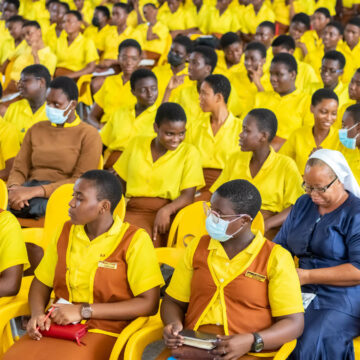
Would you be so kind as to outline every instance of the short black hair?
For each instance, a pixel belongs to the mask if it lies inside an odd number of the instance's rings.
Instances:
[[[46,87],[47,89],[50,85],[51,81],[51,76],[48,69],[44,65],[38,64],[34,64],[24,68],[21,73],[25,75],[30,75],[39,78],[41,78],[45,80]]]
[[[71,78],[64,76],[60,76],[51,81],[50,86],[50,88],[57,89],[61,89],[67,97],[69,101],[72,100],[78,100],[78,88],[75,82]]]
[[[121,8],[127,12],[125,13],[129,14],[131,11],[131,9],[129,5],[125,3],[123,3],[117,2],[119,3],[115,3],[113,6],[113,7],[117,7]]]
[[[156,5],[153,3],[149,2],[145,4],[144,3],[143,8],[147,6],[153,7],[154,9],[158,9]]]
[[[95,10],[97,10],[103,14],[107,19],[110,19],[111,14],[110,13],[109,9],[105,6],[99,5],[101,6],[97,6],[96,5]]]
[[[296,45],[295,42],[295,41],[291,36],[287,35],[279,35],[278,37],[274,39],[272,43],[272,47],[276,47],[280,46],[284,48],[289,51],[290,50],[295,50]]]
[[[344,27],[343,26],[340,22],[336,21],[331,21],[324,27],[333,27],[337,29],[340,35],[343,35],[344,31]]]
[[[257,108],[252,110],[246,115],[252,117],[255,119],[257,127],[260,131],[266,132],[270,135],[268,139],[269,143],[272,141],[276,134],[278,126],[278,122],[276,116],[271,110],[263,108]]]
[[[201,54],[203,57],[206,65],[212,66],[211,67],[211,73],[213,72],[216,66],[218,57],[215,51],[215,50],[208,46],[202,45],[198,45],[193,49],[192,53],[195,52]]]
[[[224,50],[229,46],[235,43],[239,43],[241,44],[242,42],[240,38],[236,33],[232,32],[228,32],[223,35],[222,36],[220,40],[220,45],[223,50]]]
[[[32,19],[32,21],[28,20],[29,21],[25,21],[22,26],[23,28],[26,27],[34,27],[41,30],[41,26],[40,25],[37,21],[33,21]]]
[[[179,34],[174,38],[173,43],[176,43],[181,45],[185,47],[186,51],[187,55],[188,54],[192,51],[193,47],[193,44],[189,37]]]
[[[138,81],[142,79],[151,77],[152,78],[157,82],[157,78],[155,74],[150,70],[148,69],[143,68],[135,70],[131,75],[130,80],[130,85],[132,90],[135,90],[136,84]]]
[[[302,12],[301,13],[295,14],[291,20],[291,23],[301,23],[305,25],[308,30],[309,30],[311,25],[310,24],[310,16]]]
[[[3,90],[1,82],[0,83],[0,100],[2,98]]]
[[[222,95],[225,103],[227,104],[229,96],[230,96],[231,89],[231,85],[229,80],[223,75],[219,74],[214,74],[207,76],[204,80],[212,89],[214,93],[215,94],[219,94],[218,93]]]
[[[22,16],[18,15],[15,15],[11,16],[8,20],[7,18],[6,23],[12,23],[19,22],[24,23],[25,21],[25,20]]]
[[[239,179],[229,181],[221,185],[215,192],[218,195],[229,200],[233,205],[233,209],[236,214],[245,214],[249,215],[253,220],[257,214],[260,210],[262,201],[261,196],[257,188],[247,180]]]
[[[269,28],[275,35],[276,29],[275,24],[272,22],[268,21],[264,21],[262,22],[257,26],[260,27],[265,27]]]
[[[247,51],[258,51],[263,59],[266,58],[267,54],[267,51],[265,46],[263,43],[255,41],[248,43],[245,49],[245,53]]]
[[[82,21],[83,20],[82,16],[80,12],[76,10],[70,10],[66,12],[65,15],[71,14],[75,16],[78,20],[78,21]]]
[[[110,201],[111,205],[110,213],[113,213],[116,208],[122,197],[122,189],[121,184],[117,177],[113,174],[105,170],[90,170],[81,175],[80,179],[88,180],[93,182],[96,188],[98,201],[106,200]]]
[[[331,19],[331,15],[329,10],[328,9],[324,7],[321,7],[317,9],[313,12],[316,13],[322,13],[326,18]]]
[[[326,52],[322,59],[322,61],[327,60],[333,60],[338,62],[341,70],[344,69],[344,68],[346,64],[346,60],[344,56],[341,52],[334,50]]]
[[[159,126],[163,123],[167,121],[174,122],[179,121],[186,122],[187,121],[185,112],[183,108],[177,103],[170,102],[166,102],[162,104],[161,104],[157,110],[157,112],[155,118],[155,123]]]
[[[360,28],[360,17],[356,16],[356,17],[351,18],[347,23],[346,25],[354,25]]]
[[[20,1],[18,0],[5,0],[4,3],[8,3],[14,5],[17,10],[19,9],[20,5]]]
[[[123,41],[119,44],[118,51],[119,55],[121,51],[126,48],[132,47],[137,49],[139,53],[140,56],[142,52],[142,50],[140,45],[137,40],[131,39],[127,39]]]
[[[67,13],[70,9],[69,4],[65,2],[61,1],[56,2],[61,6],[63,6],[65,9]]]
[[[275,55],[272,61],[271,60],[271,64],[275,64],[277,63],[284,64],[287,68],[289,72],[295,71],[297,74],[298,69],[297,62],[293,55],[286,53],[280,53],[276,55]]]
[[[326,99],[332,99],[339,103],[339,100],[337,94],[333,91],[332,90],[323,88],[324,89],[319,89],[313,93],[311,101],[311,105],[314,106],[318,105],[320,102]]]
[[[356,124],[360,123],[360,104],[355,104],[353,105],[349,105],[351,106],[347,107],[345,112],[347,112],[351,114],[353,119]]]

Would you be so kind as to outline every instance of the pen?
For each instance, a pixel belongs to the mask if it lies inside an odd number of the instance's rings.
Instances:
[[[44,320],[44,324],[45,322],[48,318],[49,318],[51,314],[55,309],[55,307],[51,307],[46,315],[46,316]],[[40,327],[38,325],[36,328],[36,331],[38,331]]]

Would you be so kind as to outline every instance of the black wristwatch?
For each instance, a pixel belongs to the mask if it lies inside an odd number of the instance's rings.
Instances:
[[[251,352],[253,352],[258,353],[262,351],[264,347],[264,343],[262,338],[258,333],[254,332],[253,334],[254,338],[254,341],[251,348]]]

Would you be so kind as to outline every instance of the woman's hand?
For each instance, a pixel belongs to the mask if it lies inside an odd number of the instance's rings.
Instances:
[[[310,270],[303,269],[299,268],[296,268],[297,273],[299,277],[300,283],[300,285],[305,285],[310,283],[309,280],[309,271],[312,271]]]
[[[172,212],[167,206],[163,206],[157,213],[154,221],[153,238],[154,242],[157,238],[157,234],[163,234],[167,232],[165,231],[168,231],[170,227],[170,219]]]
[[[17,187],[13,187],[9,188],[9,203],[10,207],[16,210],[20,210],[21,209],[25,206],[29,206],[29,202],[27,201],[35,197],[44,197],[45,195],[44,190],[41,186],[29,187],[19,186],[15,186]]]
[[[216,343],[216,348],[210,352],[214,355],[216,355],[215,360],[236,360],[240,357],[249,352],[254,341],[254,336],[251,334],[235,334],[237,335],[225,336],[218,336],[218,340]]]
[[[53,304],[53,307],[56,309],[52,312],[51,317],[54,322],[59,325],[66,325],[70,324],[74,322],[79,322],[82,320],[81,313],[81,305],[65,304]]]
[[[172,322],[174,323],[170,323],[164,327],[163,334],[164,341],[166,346],[171,349],[175,349],[178,347],[183,345],[183,338],[179,333],[183,328],[183,326],[181,322]]]
[[[27,327],[27,332],[30,338],[34,339],[35,340],[39,340],[43,337],[37,328],[39,327],[40,330],[49,330],[51,323],[51,321],[48,317],[46,320],[46,314],[40,314],[42,315],[32,316],[28,322]]]

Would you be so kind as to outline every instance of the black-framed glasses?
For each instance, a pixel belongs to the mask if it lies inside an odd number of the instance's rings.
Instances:
[[[303,181],[302,186],[306,193],[311,194],[311,192],[323,193],[327,192],[325,191],[332,186],[338,178],[337,175],[329,184],[323,187],[313,187],[306,185],[305,181]]]

